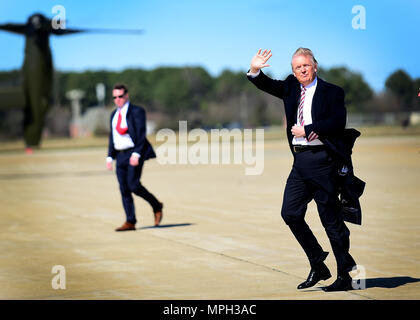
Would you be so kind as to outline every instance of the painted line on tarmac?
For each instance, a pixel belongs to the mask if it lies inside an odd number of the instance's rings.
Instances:
[[[267,269],[276,272],[284,274],[284,275],[299,279],[299,280],[304,279],[300,277],[273,267],[271,267],[261,264],[248,260],[229,255],[219,252],[210,250],[194,245],[180,241],[175,240],[149,233],[152,236],[166,241],[175,243],[194,248],[205,252],[210,253],[224,257],[233,260],[249,264]],[[344,291],[347,293],[365,298],[366,299],[375,300],[374,298],[351,291]],[[314,291],[322,290],[318,289]],[[160,228],[158,227],[152,227],[155,228]],[[306,291],[301,291],[304,292]]]

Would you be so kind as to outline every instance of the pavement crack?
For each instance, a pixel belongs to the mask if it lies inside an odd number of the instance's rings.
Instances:
[[[214,251],[198,246],[188,243],[182,242],[184,241],[175,240],[149,233],[151,236],[170,242],[190,247],[198,250],[217,255],[233,260],[249,264],[266,269],[272,271],[280,273],[300,280],[303,279],[302,277],[283,271],[279,269],[261,264],[245,259],[225,254],[220,252]],[[346,293],[362,297],[366,299],[375,300],[374,298],[351,291],[346,291]]]

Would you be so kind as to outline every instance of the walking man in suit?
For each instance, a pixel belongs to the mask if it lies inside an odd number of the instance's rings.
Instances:
[[[112,170],[113,166],[113,160],[116,159],[116,172],[122,197],[122,201],[126,216],[126,221],[122,226],[116,229],[116,231],[122,231],[135,230],[136,219],[134,203],[132,193],[146,200],[151,206],[153,210],[155,219],[155,226],[158,226],[162,219],[163,214],[162,212],[163,204],[141,184],[140,179],[144,163],[146,160],[157,157],[154,151],[146,136],[146,119],[145,110],[141,107],[133,105],[129,101],[129,96],[127,87],[122,84],[116,84],[112,91],[114,102],[117,107],[111,114],[108,153],[106,164],[108,170]]]
[[[287,137],[294,159],[293,165],[285,187],[281,213],[282,217],[303,249],[308,259],[311,268],[307,280],[297,286],[299,290],[314,286],[318,281],[329,279],[331,274],[324,261],[328,254],[320,245],[304,219],[308,203],[314,199],[316,203],[321,222],[327,233],[337,264],[337,279],[330,285],[322,289],[326,291],[339,291],[352,289],[352,279],[348,273],[357,265],[349,253],[350,243],[349,239],[350,233],[340,212],[338,194],[338,169],[330,151],[323,142],[327,139],[337,140],[343,133],[346,123],[346,110],[344,104],[344,92],[342,88],[326,82],[317,77],[317,62],[311,50],[306,48],[299,48],[293,55],[291,64],[293,73],[284,80],[273,80],[260,70],[269,66],[267,62],[272,55],[271,50],[258,51],[251,61],[250,69],[247,75],[249,80],[258,88],[283,100],[284,104],[287,123]]]

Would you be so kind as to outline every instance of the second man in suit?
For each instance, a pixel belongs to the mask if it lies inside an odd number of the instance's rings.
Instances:
[[[157,157],[154,151],[146,136],[146,119],[145,110],[141,107],[133,105],[129,101],[129,96],[127,87],[122,84],[116,84],[112,91],[114,102],[117,108],[111,113],[110,122],[110,128],[108,152],[106,163],[108,170],[112,170],[113,166],[113,160],[116,160],[116,174],[118,179],[120,192],[122,197],[122,201],[126,216],[126,220],[122,226],[116,229],[116,231],[122,231],[135,230],[135,225],[137,221],[135,213],[135,208],[132,193],[146,200],[151,206],[154,212],[155,226],[158,226],[162,219],[162,212],[163,204],[141,184],[140,179],[144,163],[146,160]]]

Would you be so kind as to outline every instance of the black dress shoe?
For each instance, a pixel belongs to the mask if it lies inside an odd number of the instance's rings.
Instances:
[[[326,280],[330,278],[331,274],[329,270],[326,265],[323,262],[319,267],[313,268],[311,268],[311,270],[308,276],[307,280],[298,285],[297,289],[303,289],[311,287],[315,285],[318,281],[322,280]]]
[[[335,282],[332,284],[326,287],[322,288],[325,292],[342,291],[353,290],[352,282],[352,278],[348,275],[343,275],[345,276],[338,276]]]

